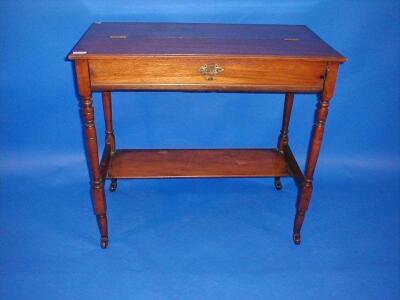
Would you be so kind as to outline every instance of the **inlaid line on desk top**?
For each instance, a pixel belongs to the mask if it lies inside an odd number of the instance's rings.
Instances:
[[[85,53],[85,57],[144,55],[242,55],[292,57],[317,58],[342,62],[347,59],[331,47],[304,25],[269,25],[217,24],[167,23],[101,23],[92,25],[72,51],[78,53]],[[82,54],[73,54],[69,57],[73,59],[82,57]]]

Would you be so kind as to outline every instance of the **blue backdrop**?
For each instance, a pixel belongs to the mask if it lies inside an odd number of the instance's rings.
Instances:
[[[400,204],[400,142],[399,106],[400,1],[365,1],[282,0],[278,1],[177,1],[125,1],[72,0],[68,1],[0,1],[0,284],[0,299],[188,299],[400,299]],[[296,188],[290,179],[283,180],[284,190],[276,193],[271,179],[199,180],[141,180],[120,182],[117,193],[108,195],[110,234],[110,248],[104,251],[99,248],[97,227],[89,198],[88,174],[83,151],[83,140],[71,63],[64,58],[89,25],[95,21],[145,21],[306,24],[350,60],[340,68],[338,87],[332,103],[322,152],[316,174],[314,197],[303,229],[303,244],[296,248],[291,240]],[[189,93],[138,93],[114,94],[115,129],[118,147],[157,148],[258,147],[275,147],[281,121],[284,95]],[[296,96],[290,132],[291,145],[299,159],[303,161],[312,123],[316,97],[311,95]],[[95,95],[100,142],[102,147],[104,129],[99,95]]]

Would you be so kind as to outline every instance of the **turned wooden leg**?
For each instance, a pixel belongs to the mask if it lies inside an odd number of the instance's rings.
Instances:
[[[288,131],[292,108],[293,107],[294,93],[286,93],[285,98],[283,117],[282,121],[282,125],[280,133],[278,140],[278,150],[281,155],[284,155],[283,149],[288,143]],[[280,177],[275,177],[274,179],[274,183],[276,190],[281,190],[283,186],[282,185]]]
[[[112,109],[111,92],[109,91],[106,91],[102,92],[102,98],[104,114],[105,124],[106,144],[110,145],[112,154],[116,152],[115,140],[112,117]]]
[[[87,97],[82,97],[82,108],[86,137],[86,141],[89,164],[92,177],[91,184],[93,204],[98,223],[101,236],[101,247],[103,248],[107,247],[108,241],[108,230],[106,212],[107,209],[106,204],[104,190],[104,184],[100,169],[98,153],[97,135],[94,120],[94,110],[92,102],[93,102],[91,95]]]
[[[97,135],[94,120],[94,114],[93,101],[91,96],[87,97],[82,97],[82,109],[83,113],[86,137],[86,142],[90,169],[92,176],[91,184],[92,186],[92,196],[94,209],[97,219],[101,236],[101,247],[103,248],[107,247],[108,241],[108,230],[106,212],[107,208],[105,199],[103,178],[101,176],[98,153]]]
[[[98,151],[97,136],[94,119],[94,112],[92,95],[90,85],[88,62],[84,60],[78,60],[76,63],[76,68],[78,87],[81,98],[81,105],[84,127],[88,161],[89,169],[91,176],[91,188],[94,211],[96,215],[101,237],[101,247],[106,248],[108,244],[108,230],[106,213],[107,209],[104,190],[104,179],[102,176],[100,167]]]
[[[301,243],[301,236],[300,234],[306,212],[309,206],[313,189],[313,177],[322,143],[324,131],[329,109],[329,105],[334,93],[339,64],[335,63],[328,63],[324,79],[324,86],[320,95],[315,115],[314,124],[313,128],[308,152],[304,179],[299,188],[293,232],[293,239],[296,245]]]
[[[305,179],[299,190],[296,208],[296,213],[293,232],[293,239],[295,244],[300,244],[301,240],[301,236],[300,234],[306,212],[309,206],[313,188],[313,176],[321,147],[325,125],[328,113],[329,103],[329,99],[321,96],[316,110],[315,119],[307,159],[305,174]]]
[[[115,153],[116,149],[115,137],[113,128],[112,115],[112,107],[111,92],[109,91],[105,91],[103,92],[102,93],[102,98],[104,114],[106,132],[106,146],[109,145],[111,152],[111,156]],[[109,189],[111,192],[115,192],[117,188],[117,179],[112,179],[110,184]]]

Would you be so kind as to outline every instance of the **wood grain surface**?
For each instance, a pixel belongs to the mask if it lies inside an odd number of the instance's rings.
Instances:
[[[219,90],[234,89],[244,91],[282,91],[313,92],[322,91],[326,69],[326,63],[319,61],[275,60],[263,58],[211,57],[184,57],[137,57],[123,60],[113,59],[89,59],[91,81],[93,90],[101,90],[118,89],[122,90],[131,89],[137,89],[148,90],[152,89],[165,90]],[[219,65],[224,70],[210,79],[199,71],[202,66],[214,66]]]
[[[265,177],[277,175],[284,176],[289,176],[287,164],[283,156],[279,154],[276,149],[217,149],[195,150],[118,150],[112,157],[108,175],[109,178],[207,178],[230,177]]]
[[[344,62],[346,58],[336,51],[321,39],[307,27],[303,25],[275,25],[253,24],[225,24],[183,23],[123,23],[93,23],[88,30],[69,55],[69,59],[118,57],[123,58],[128,56],[147,55],[216,55],[257,56],[270,57],[301,58],[313,60]]]

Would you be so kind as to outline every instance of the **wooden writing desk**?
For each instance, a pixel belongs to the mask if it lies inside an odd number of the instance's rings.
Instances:
[[[169,23],[94,23],[68,56],[75,61],[77,86],[81,97],[88,158],[90,168],[93,204],[101,235],[101,247],[106,248],[108,244],[108,232],[104,183],[106,179],[111,179],[110,191],[116,191],[117,179],[140,178],[208,178],[231,177],[274,177],[276,190],[282,188],[280,177],[287,176],[293,177],[299,189],[293,233],[294,243],[300,244],[300,232],[313,189],[313,175],[321,146],[329,104],[333,94],[337,77],[339,64],[347,60],[305,26],[280,25],[173,24]],[[268,149],[159,150],[117,150],[113,129],[111,97],[112,90],[150,90],[271,92],[285,93],[285,100],[282,127],[276,148]],[[288,128],[295,93],[315,93],[319,95],[305,171],[301,171],[288,143]],[[92,92],[101,92],[102,96],[106,126],[106,144],[100,162],[92,101]]]

